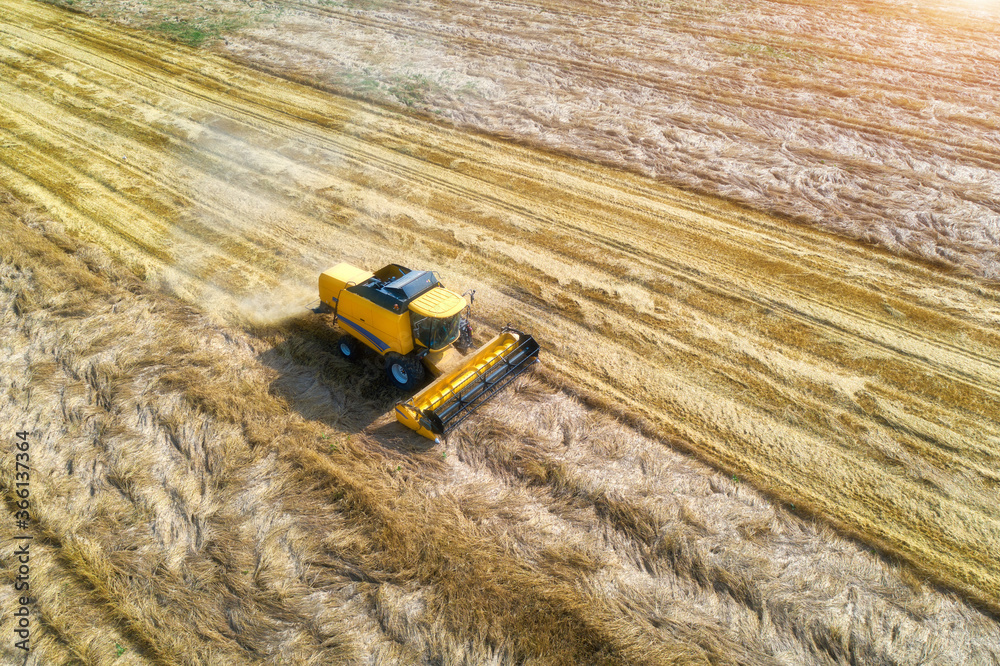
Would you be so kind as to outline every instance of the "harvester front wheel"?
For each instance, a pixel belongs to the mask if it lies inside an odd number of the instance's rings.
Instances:
[[[417,387],[423,380],[425,376],[425,368],[420,360],[391,352],[386,355],[386,373],[389,383],[401,390],[409,391]]]
[[[353,337],[349,335],[344,335],[337,341],[337,351],[342,357],[355,362],[359,357],[362,350],[359,342]]]

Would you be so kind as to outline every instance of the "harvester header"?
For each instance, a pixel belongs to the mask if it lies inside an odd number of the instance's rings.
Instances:
[[[480,348],[470,352],[472,332],[468,317],[475,291],[470,292],[470,300],[444,287],[433,272],[412,270],[393,263],[373,273],[342,262],[322,273],[318,283],[321,309],[334,314],[334,322],[345,332],[336,345],[340,354],[349,359],[356,359],[366,347],[384,357],[387,381],[401,390],[411,391],[420,386],[429,372],[435,379],[411,398],[396,404],[395,413],[399,421],[424,436],[435,440],[451,430],[538,360],[539,346],[531,336],[508,327]]]

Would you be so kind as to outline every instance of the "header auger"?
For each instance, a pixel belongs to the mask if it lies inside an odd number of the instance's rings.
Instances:
[[[418,387],[428,372],[436,379],[409,399],[396,404],[396,420],[422,435],[434,440],[450,431],[538,360],[539,346],[532,336],[508,327],[480,348],[471,352],[472,333],[468,318],[474,291],[468,304],[464,297],[443,287],[435,274],[429,271],[414,271],[393,263],[373,273],[341,262],[319,276],[320,309],[334,312],[335,321],[345,333],[336,344],[339,353],[350,360],[356,357],[366,346],[385,358],[386,378],[391,385],[408,392]]]

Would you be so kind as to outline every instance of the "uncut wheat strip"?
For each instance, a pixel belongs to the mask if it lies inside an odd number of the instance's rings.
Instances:
[[[891,3],[863,3],[859,8],[875,19],[859,24],[854,16],[846,17],[841,6],[834,3],[762,3],[756,3],[755,11],[721,12],[712,16],[696,16],[697,21],[668,23],[671,31],[695,32],[700,35],[709,34],[732,38],[734,33],[767,39],[775,35],[786,36],[839,59],[895,69],[908,62],[920,60],[924,54],[908,48],[914,35],[904,30],[893,32],[883,13],[871,13],[871,8],[878,4],[881,11],[889,8]],[[935,53],[951,48],[955,53],[968,54],[972,45],[978,45],[980,40],[969,36],[967,31],[957,32],[939,21],[927,20],[911,13],[903,16],[908,27],[918,25],[922,28],[921,38],[924,44],[933,44],[928,50]],[[603,25],[611,32],[622,25],[636,25],[644,33],[657,30],[657,25],[643,25],[629,19],[642,13],[615,3],[603,3],[600,10],[596,9],[587,15],[577,11],[568,16],[575,22],[582,16],[588,16],[593,22],[587,24],[588,31]],[[894,46],[892,59],[869,53],[862,55],[830,46],[839,41],[845,41],[845,34],[855,36],[854,42],[888,42]],[[970,18],[969,23],[975,23],[983,35],[996,32],[1000,27],[995,20],[983,23],[982,17]],[[938,61],[936,73],[944,77],[954,77],[954,66],[943,67],[943,61]],[[561,6],[554,3],[543,3],[548,13],[563,14]],[[671,20],[675,9],[671,7],[659,13]],[[922,74],[927,71],[924,66],[913,70]],[[528,11],[538,9],[533,6],[525,6]],[[996,53],[994,48],[983,55]],[[793,24],[780,19],[792,19]]]
[[[989,389],[990,385],[988,381],[985,383],[979,382],[980,386],[987,391],[987,395],[989,395],[990,391]],[[797,306],[801,308],[801,304],[796,304],[794,300],[790,301],[790,303],[793,308]],[[984,366],[984,372],[988,372],[983,376],[984,382],[988,376],[989,378],[989,372],[986,371],[985,368],[990,366]],[[852,329],[848,326],[846,327],[840,327],[845,331],[849,331]],[[981,356],[976,360],[978,361],[985,358],[990,358],[987,356]],[[917,358],[928,358],[926,354],[922,354]],[[859,318],[859,321],[863,321],[863,318]],[[933,357],[933,354],[930,356]],[[957,330],[961,330],[960,328]]]
[[[888,568],[863,546],[846,542],[829,531],[786,513],[746,486],[699,467],[658,443],[613,425],[560,394],[533,394],[515,387],[518,400],[491,404],[454,443],[470,464],[498,464],[513,474],[525,461],[511,454],[506,432],[512,430],[542,449],[548,476],[529,476],[535,486],[573,503],[595,500],[624,516],[647,514],[633,523],[615,524],[615,528],[633,534],[628,546],[617,540],[606,542],[627,558],[636,558],[657,577],[629,574],[617,583],[654,603],[657,608],[715,607],[696,591],[700,585],[708,594],[717,571],[714,594],[721,595],[717,612],[728,617],[739,617],[739,609],[726,611],[728,595],[748,607],[741,610],[759,616],[731,622],[721,631],[756,632],[769,626],[789,644],[797,644],[803,635],[792,627],[813,626],[817,634],[834,634],[845,617],[859,628],[850,632],[860,642],[855,648],[869,660],[908,651],[917,655],[940,621],[949,616],[970,638],[982,630],[984,648],[997,628],[984,616],[923,587],[913,587],[897,568]],[[547,526],[571,543],[574,523],[564,527]],[[810,604],[788,603],[790,596],[810,598]],[[851,595],[842,591],[849,581],[860,584]],[[960,638],[951,648],[962,650],[972,647]],[[594,544],[584,552],[598,554],[607,550]],[[774,562],[785,562],[794,557],[794,566],[767,566]],[[870,625],[870,617],[884,617],[884,624]],[[751,645],[757,637],[744,636],[744,644]],[[840,582],[830,585],[828,576]],[[883,595],[891,588],[891,600]]]
[[[769,275],[780,270],[801,271],[803,267],[792,264],[781,265],[768,256],[765,264],[770,271],[725,271],[730,261],[751,264],[764,256],[755,257],[749,253],[738,253],[720,243],[705,243],[700,250],[713,246],[714,252],[692,252],[672,268],[674,273],[684,276],[686,283],[699,289],[709,298],[727,298],[730,303],[743,300],[745,304],[730,314],[721,309],[716,313],[728,327],[739,321],[734,328],[755,328],[752,317],[755,312],[778,310],[780,317],[820,331],[834,339],[855,340],[848,345],[859,349],[868,348],[899,356],[918,369],[922,367],[957,384],[973,387],[985,398],[997,396],[994,378],[998,371],[993,354],[996,342],[989,329],[973,327],[924,308],[906,308],[915,323],[930,323],[935,335],[925,337],[924,329],[897,323],[902,314],[885,301],[892,302],[874,290],[858,290],[828,278],[817,269],[812,280],[799,278],[792,289],[769,289]],[[810,282],[818,283],[840,297],[840,307],[831,297],[816,298],[804,289]],[[972,337],[980,344],[961,346],[951,343],[948,337],[962,332],[970,342]],[[654,243],[649,254],[660,258],[679,251],[680,242],[657,253]],[[746,309],[751,315],[750,321],[740,321],[739,309]],[[657,290],[650,289],[646,303],[656,303]],[[852,365],[842,355],[828,359],[840,364]],[[587,251],[582,251],[576,259],[586,265]],[[992,412],[973,407],[974,412],[987,417]],[[753,292],[748,294],[742,286],[753,283]],[[658,324],[666,323],[660,315]]]
[[[560,203],[579,216],[588,209],[598,211],[594,217],[601,218],[600,228],[619,229],[623,238],[630,229],[640,229],[641,242],[634,243],[634,251],[648,243],[656,243],[660,252],[676,244],[671,236],[691,239],[691,246],[720,237],[734,245],[751,237],[779,259],[788,262],[789,272],[773,271],[756,275],[760,279],[794,288],[800,283],[809,284],[810,271],[823,272],[825,278],[872,293],[879,289],[892,307],[899,308],[901,303],[946,312],[950,316],[971,320],[987,327],[994,326],[1000,313],[1000,296],[972,282],[931,270],[907,260],[884,254],[872,254],[868,247],[857,244],[834,242],[830,235],[780,223],[775,219],[706,200],[671,192],[668,188],[652,189],[649,181],[617,172],[618,188],[607,187],[593,178],[601,173],[593,168],[588,174],[568,162],[562,162],[563,169],[547,169],[548,188],[560,192]],[[510,161],[510,170],[501,178],[518,189],[539,191],[542,183],[535,173],[525,174]],[[462,171],[488,180],[496,169],[462,165]],[[886,315],[866,306],[863,314],[893,324]],[[590,224],[579,228],[590,233],[601,230]],[[894,293],[884,293],[887,282],[897,288]],[[576,182],[567,178],[564,186],[564,171],[571,173]],[[599,197],[586,196],[588,190],[601,193]],[[694,231],[690,227],[693,220],[698,222]],[[581,205],[567,203],[578,199]]]
[[[801,43],[802,34],[776,28],[761,20],[759,26],[746,11],[726,14],[725,24],[700,16],[697,22],[671,21],[667,24],[638,20],[645,12],[613,4],[605,5],[601,10],[592,12],[568,11],[562,5],[544,4],[544,21],[538,21],[539,6],[510,3],[474,3],[457,3],[468,7],[461,25],[484,32],[501,33],[509,32],[515,44],[527,34],[536,34],[530,29],[556,31],[555,40],[563,37],[559,29],[564,27],[569,35],[586,34],[589,41],[603,45],[612,44],[622,47],[627,55],[658,64],[668,64],[656,56],[665,46],[669,48],[678,34],[691,34],[699,37],[734,38],[733,27],[739,26],[738,34],[751,36],[762,46],[770,45],[775,35],[797,38],[796,43]],[[463,16],[460,10],[444,14],[431,8],[389,3],[379,13],[379,17],[393,17],[387,9],[395,10],[398,20],[410,21],[415,16],[434,16],[438,33],[447,34],[454,29],[456,15]],[[863,62],[867,67],[876,66],[900,68],[900,59],[880,59],[869,54],[863,59],[841,49],[823,48],[827,42],[818,40],[805,43],[832,57]],[[313,6],[313,11],[325,14],[364,15],[372,12]],[[628,41],[621,39],[623,26],[636,26],[628,33]],[[949,69],[941,69],[938,74],[947,77],[953,74]],[[485,23],[481,18],[486,7],[490,8]],[[496,7],[502,7],[508,11],[497,14]],[[515,7],[522,11],[519,15],[509,9]],[[496,16],[503,16],[505,20],[489,20]],[[782,40],[774,44],[789,47]],[[919,73],[927,74],[926,68],[921,68]],[[532,47],[546,45],[533,42]],[[546,42],[554,38],[548,37],[540,41]],[[836,36],[835,28],[829,32]],[[673,17],[667,12],[668,21]]]
[[[25,324],[31,329],[29,333],[33,345],[39,345],[48,350],[44,355],[54,354],[64,359],[69,365],[64,365],[64,370],[72,376],[87,376],[89,383],[91,374],[84,369],[91,366],[93,360],[86,354],[76,354],[70,350],[60,349],[60,346],[68,344],[72,346],[88,345],[94,330],[98,331],[103,328],[98,321],[97,326],[90,326],[90,332],[80,330],[80,324],[72,319],[67,322],[62,322],[62,328],[68,325],[75,327],[80,335],[70,336],[62,334],[59,330],[60,326],[52,326],[52,320],[43,316],[42,323],[37,322]],[[125,492],[130,494],[132,502],[138,505],[157,505],[155,498],[159,484],[146,480],[140,482],[139,476],[141,475],[133,465],[133,469],[129,470],[120,469],[115,472],[116,484]],[[148,447],[151,440],[146,436],[150,423],[148,418],[144,419],[141,414],[150,412],[150,408],[154,414],[158,410],[155,406],[145,409],[126,405],[122,407],[119,400],[113,400],[107,407],[116,409],[116,413],[123,412],[127,414],[138,412],[140,416],[137,426],[140,430],[136,432],[136,436],[132,437],[130,441],[141,443]],[[198,447],[197,442],[184,442],[193,433],[194,438],[203,437],[198,428],[185,427],[178,435],[180,441],[174,445],[181,451],[196,451]],[[202,525],[211,536],[211,540],[224,543],[227,537],[224,525],[213,525],[211,520]],[[179,462],[182,468],[180,477],[181,485],[191,485],[187,483],[189,475],[187,467],[192,461],[188,458]],[[167,325],[165,335],[172,340],[165,345],[166,349],[177,345],[178,338],[183,338],[183,335],[178,336],[175,329],[171,335],[171,328]],[[123,426],[119,421],[117,425],[109,429],[117,433],[111,439],[127,437],[128,428]],[[72,466],[66,466],[57,460],[59,456],[54,454],[49,456],[48,462],[58,468],[65,467],[70,470]],[[136,300],[130,296],[126,296],[123,302],[120,298],[115,305],[123,313],[126,309],[124,305]],[[153,438],[153,444],[161,444],[167,449],[168,453],[172,453],[165,438]],[[39,413],[57,414],[61,411],[50,406],[44,406]],[[227,523],[232,521],[217,511],[213,518],[218,522]],[[144,336],[140,339],[142,345],[158,347],[155,340],[150,340]],[[144,376],[135,380],[144,387],[148,378]],[[303,612],[300,616],[300,620],[312,616],[312,612]],[[156,580],[155,574],[151,579],[147,580],[146,577],[137,577],[137,581],[145,581]],[[194,423],[199,420],[196,415],[186,420]],[[251,515],[258,515],[259,511],[255,508],[247,513]],[[132,348],[118,351],[118,353],[133,353]],[[221,551],[217,548],[211,557],[219,557]],[[63,503],[61,502],[51,502],[51,508],[55,511],[55,505]],[[157,400],[163,397],[163,392],[156,392]],[[329,649],[325,653],[333,658],[337,652],[330,653]],[[144,447],[138,446],[133,448],[133,453]],[[100,434],[94,434],[95,440],[100,440]],[[70,412],[75,414],[76,408],[70,407]],[[159,469],[162,465],[153,465],[153,469]],[[164,526],[160,525],[161,535],[165,530]],[[52,267],[46,266],[44,271],[50,271]],[[113,584],[117,587],[121,582],[120,580]],[[40,386],[37,395],[42,395]],[[124,390],[124,387],[119,387],[116,391]],[[194,566],[198,563],[192,561],[190,565]],[[105,497],[107,493],[102,493],[100,497]],[[153,419],[153,426],[157,421]],[[138,396],[141,392],[135,391]],[[85,488],[82,494],[86,495]],[[50,253],[49,260],[53,258]],[[130,568],[125,564],[125,569]],[[112,451],[116,448],[112,445]],[[127,588],[124,594],[128,594]],[[102,408],[99,412],[104,413]],[[207,486],[202,484],[203,489]],[[284,616],[288,613],[283,611]],[[101,546],[106,547],[107,543]],[[312,605],[307,603],[307,607]],[[210,623],[205,623],[206,627]],[[319,646],[314,646],[314,650]],[[168,306],[167,311],[171,310]]]
[[[307,471],[328,477],[353,497],[358,511],[362,511],[374,528],[386,531],[380,540],[406,538],[393,548],[384,550],[384,556],[393,569],[402,565],[407,569],[416,568],[416,575],[423,580],[431,570],[438,585],[451,587],[465,576],[462,572],[437,569],[436,559],[451,552],[461,553],[475,572],[491,572],[492,587],[502,590],[529,605],[516,612],[513,618],[499,618],[506,625],[524,612],[543,613],[541,621],[550,623],[550,608],[560,608],[565,617],[567,636],[581,647],[590,643],[609,646],[615,654],[644,663],[673,663],[672,655],[698,654],[702,651],[688,646],[668,635],[658,635],[643,623],[624,621],[622,612],[608,599],[590,597],[572,585],[534,570],[514,554],[501,552],[488,538],[446,507],[430,510],[436,528],[430,529],[412,513],[421,503],[416,488],[390,503],[378,498],[381,484],[364,469],[338,469],[312,451],[302,449],[293,452]],[[491,591],[488,604],[505,606]],[[427,544],[413,553],[413,539]],[[579,633],[583,628],[592,638],[585,640]],[[362,494],[359,482],[365,483],[367,489]],[[448,542],[440,541],[445,534]]]
[[[997,479],[990,463],[992,451],[988,442],[1000,434],[994,423],[962,414],[953,407],[942,407],[937,400],[919,400],[871,382],[874,377],[844,372],[843,368],[813,358],[806,364],[800,357],[766,347],[758,347],[743,333],[726,333],[723,339],[709,337],[707,333],[720,331],[712,318],[714,314],[690,310],[683,315],[684,328],[667,336],[652,328],[636,325],[635,319],[604,314],[599,322],[609,331],[615,331],[614,342],[619,346],[629,341],[645,351],[646,363],[696,378],[703,388],[724,395],[735,395],[745,406],[775,415],[788,408],[809,422],[797,424],[818,436],[837,435],[837,428],[831,428],[832,421],[843,416],[848,424],[857,418],[890,440],[921,448],[929,441],[942,448],[926,450],[927,460],[949,475],[963,469],[984,480]],[[539,327],[535,332],[541,339],[564,340],[564,333]],[[976,504],[990,509],[994,505],[983,495],[972,495]],[[876,403],[867,403],[873,396],[886,396],[887,400]],[[611,344],[609,340],[600,345],[603,349]],[[845,442],[842,434],[834,441]],[[703,366],[713,368],[708,374]]]

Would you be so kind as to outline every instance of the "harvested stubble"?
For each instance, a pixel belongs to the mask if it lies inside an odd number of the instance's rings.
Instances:
[[[445,3],[404,0],[283,0],[279,2],[212,0],[181,6],[173,0],[73,0],[73,8],[129,25],[162,31],[164,26],[230,25],[226,39],[214,42],[215,49],[256,67],[344,94],[404,107],[472,129],[627,168],[691,190],[721,196],[874,245],[997,282],[1000,278],[1000,139],[1000,104],[994,91],[1000,86],[1000,8],[994,0],[872,0],[847,6],[835,0],[755,0],[739,3],[636,0],[534,1],[457,0]]]
[[[231,36],[219,49],[255,66],[353,95],[415,107],[456,124],[628,168],[695,191],[723,196],[824,229],[996,281],[1000,279],[1000,99],[1000,6],[994,0],[871,0],[846,6],[836,0],[753,0],[741,3],[608,0],[509,2],[474,0],[434,3],[388,0],[368,3],[304,0],[284,3],[286,12],[276,21]],[[90,0],[98,7],[118,0]]]

